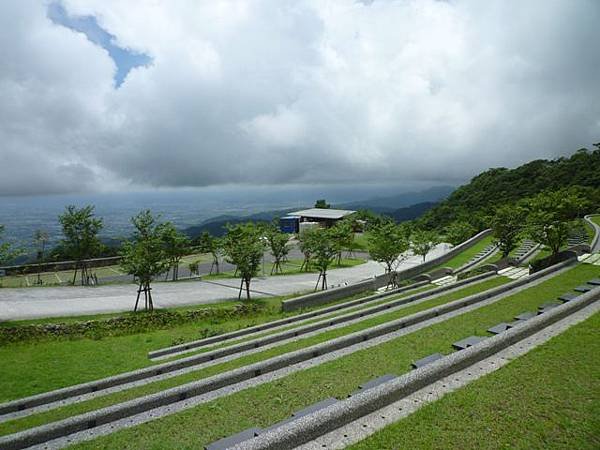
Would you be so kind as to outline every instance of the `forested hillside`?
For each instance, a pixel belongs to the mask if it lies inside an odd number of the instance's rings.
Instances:
[[[479,229],[485,226],[486,216],[492,215],[495,209],[503,204],[512,203],[544,191],[553,190],[579,185],[588,199],[592,201],[595,211],[600,210],[600,144],[594,144],[595,150],[580,149],[570,157],[563,157],[552,160],[536,160],[513,169],[501,168],[490,169],[476,176],[467,184],[458,188],[445,200],[424,214],[419,221],[424,227],[432,229],[441,229],[456,220],[467,221]]]

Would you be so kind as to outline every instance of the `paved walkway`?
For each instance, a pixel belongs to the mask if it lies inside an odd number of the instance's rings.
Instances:
[[[130,284],[91,287],[74,287],[4,288],[0,289],[0,321],[119,312],[130,310],[134,307],[137,286]],[[155,283],[153,287],[153,296],[155,307],[161,308],[211,303],[237,299],[239,284],[238,278],[206,281],[197,280]],[[266,296],[285,295],[313,291],[318,275],[314,274],[285,275],[270,277],[260,277],[253,280],[251,286],[255,297]],[[353,283],[382,274],[384,270],[383,266],[372,260],[358,266],[341,269],[335,269],[328,272],[328,284],[336,286]],[[423,258],[412,255],[400,264],[399,270],[421,264]],[[447,244],[441,244],[428,255],[427,261],[449,251]]]

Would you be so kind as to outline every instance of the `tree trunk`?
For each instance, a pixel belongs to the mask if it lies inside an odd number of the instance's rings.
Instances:
[[[248,278],[247,277],[245,281],[246,287],[246,292],[247,300],[249,301],[251,299],[250,294],[250,279]]]
[[[242,299],[241,298],[241,297],[243,290],[244,279],[242,277],[241,281],[238,295],[238,300]]]
[[[142,290],[142,285],[141,281],[138,287],[137,294],[137,296],[136,301],[134,309],[134,312],[137,312],[138,305],[140,297]]]
[[[153,311],[154,307],[153,306],[153,301],[152,297],[151,292],[150,282],[147,282],[146,286],[147,294],[148,292],[149,310],[152,311]]]

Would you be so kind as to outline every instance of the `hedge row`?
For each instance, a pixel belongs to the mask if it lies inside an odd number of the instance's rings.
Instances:
[[[0,327],[0,345],[34,340],[63,338],[80,338],[84,337],[98,339],[103,337],[125,335],[170,328],[179,325],[208,319],[218,321],[253,316],[265,311],[265,307],[255,303],[236,305],[230,308],[206,308],[194,310],[179,311],[157,310],[149,312],[132,313],[107,319],[91,320],[83,322],[17,325]],[[206,336],[216,334],[216,330],[203,330]]]

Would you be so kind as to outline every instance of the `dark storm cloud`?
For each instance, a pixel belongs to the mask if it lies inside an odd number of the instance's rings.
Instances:
[[[131,70],[118,90],[113,87],[117,67],[106,49],[89,41],[84,34],[48,20],[46,6],[36,1],[3,2],[0,8],[0,46],[4,56],[0,70],[0,194],[114,189],[126,186],[202,186],[235,183],[256,184],[386,182],[429,180],[439,182],[459,182],[490,166],[513,165],[538,157],[554,157],[600,140],[600,48],[596,45],[600,3],[591,1],[415,1],[333,2],[280,0],[144,3],[71,0],[62,2],[70,16],[95,17],[95,22],[116,40],[113,44],[134,54],[148,54],[152,63]]]

